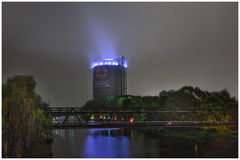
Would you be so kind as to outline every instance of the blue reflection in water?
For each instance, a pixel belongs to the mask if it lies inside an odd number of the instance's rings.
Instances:
[[[87,158],[110,158],[119,157],[117,158],[125,157],[129,157],[129,145],[128,138],[123,136],[113,137],[111,136],[111,132],[115,130],[120,130],[118,129],[91,129],[92,135],[88,135],[86,139],[83,152],[80,157]],[[101,132],[104,131],[108,134],[94,134],[100,132]]]
[[[116,130],[116,131],[121,129],[117,128],[92,128],[94,129],[89,129],[92,133],[96,132],[105,131],[112,131]]]

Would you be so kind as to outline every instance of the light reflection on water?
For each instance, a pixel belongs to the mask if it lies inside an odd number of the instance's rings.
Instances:
[[[123,129],[117,128],[98,128],[94,129],[57,129],[52,132],[55,136],[53,145],[53,149],[54,157],[81,157],[86,158],[103,157],[101,158],[108,157],[129,157],[129,150],[128,137],[123,134],[124,133]]]
[[[125,129],[121,128],[103,128],[101,129],[58,129],[53,131],[54,135],[55,135],[52,148],[53,152],[53,157],[69,158],[73,157],[92,158],[110,158],[135,157],[144,158],[157,157],[155,158],[164,157],[179,157],[226,157],[226,153],[216,148],[209,148],[206,146],[200,146],[182,139],[177,139],[167,138],[156,136],[150,134],[144,133],[138,130]]]
[[[87,158],[92,158],[97,157],[101,158],[114,157],[129,157],[129,152],[128,154],[129,148],[129,146],[127,137],[121,136],[116,138],[111,136],[111,129],[106,129],[108,130],[103,130],[108,134],[103,136],[102,134],[98,135],[99,134],[95,135],[88,135],[84,144],[84,149],[80,157]],[[91,130],[93,132],[97,130],[95,130]],[[104,131],[102,130],[98,130],[99,131]]]

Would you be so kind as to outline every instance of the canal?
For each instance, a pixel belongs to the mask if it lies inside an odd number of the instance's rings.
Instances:
[[[146,133],[140,130],[134,129],[112,128],[104,128],[102,129],[57,129],[53,131],[54,137],[52,148],[53,153],[53,157],[70,158],[70,157],[79,158],[77,157],[86,158],[134,158],[132,157],[144,158],[157,157],[155,158],[166,157],[227,157],[231,156],[226,153],[218,148],[206,146],[199,145],[189,141],[185,140],[168,138]]]

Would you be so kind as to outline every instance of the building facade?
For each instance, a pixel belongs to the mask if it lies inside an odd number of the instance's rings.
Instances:
[[[104,98],[107,96],[126,95],[127,93],[127,65],[126,61],[123,56],[122,58],[112,59],[106,59],[95,62],[92,66],[93,70],[93,98],[96,99]]]

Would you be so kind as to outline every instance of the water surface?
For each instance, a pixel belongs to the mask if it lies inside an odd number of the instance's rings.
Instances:
[[[134,157],[143,158],[154,157],[158,158],[163,157],[227,157],[231,157],[232,156],[217,148],[205,146],[201,146],[186,140],[176,139],[161,137],[147,133],[145,133],[140,130],[131,129],[115,128],[110,129],[108,128],[104,128],[102,129],[60,129],[54,130],[54,135],[55,135],[52,148],[53,150],[53,157],[72,157],[76,158],[80,157],[85,158],[130,158]]]

